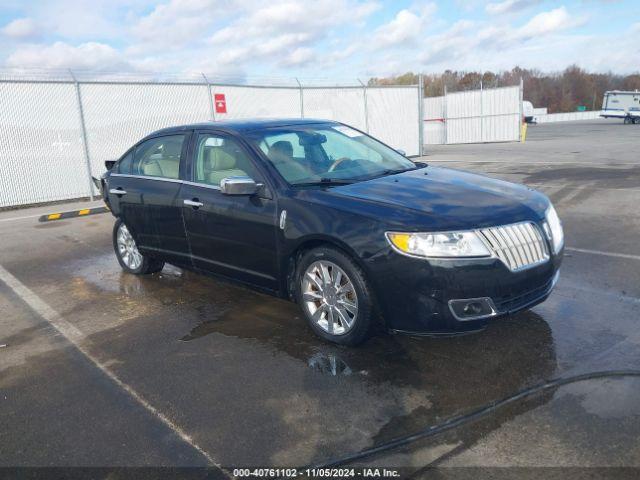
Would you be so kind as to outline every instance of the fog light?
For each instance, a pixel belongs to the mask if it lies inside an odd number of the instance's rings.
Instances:
[[[450,310],[456,319],[463,321],[474,320],[491,317],[497,314],[493,301],[488,297],[481,297],[483,298],[461,299],[452,300],[448,301]]]
[[[463,311],[466,315],[478,315],[482,313],[483,307],[479,302],[471,302],[469,303],[468,303],[464,306]]]

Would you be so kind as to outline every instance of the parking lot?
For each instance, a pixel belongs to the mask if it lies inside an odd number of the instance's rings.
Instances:
[[[112,215],[106,214],[41,223],[36,218],[46,212],[71,209],[87,203],[0,212],[0,466],[217,466],[229,471],[236,466],[295,466],[323,463],[425,428],[551,378],[607,369],[636,368],[640,363],[640,212],[640,160],[637,153],[640,128],[611,119],[530,126],[526,143],[436,146],[428,148],[427,163],[474,171],[539,188],[552,199],[564,223],[567,249],[559,284],[549,299],[532,310],[494,322],[482,333],[452,338],[417,338],[381,334],[357,349],[325,344],[307,327],[297,306],[241,287],[168,266],[161,273],[140,278],[122,273],[111,248]],[[561,387],[502,408],[483,419],[362,461],[360,465],[402,466],[404,473],[422,477],[427,466],[640,466],[640,378],[590,380]]]

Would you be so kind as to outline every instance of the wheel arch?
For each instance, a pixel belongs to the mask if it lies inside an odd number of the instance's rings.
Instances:
[[[284,296],[290,300],[295,301],[295,291],[296,287],[295,276],[299,262],[303,255],[308,251],[321,247],[329,247],[337,250],[346,255],[355,262],[358,267],[368,276],[369,272],[361,258],[354,249],[344,242],[336,238],[322,235],[310,235],[299,240],[285,259],[285,265],[283,265],[283,271],[285,271],[283,290]]]

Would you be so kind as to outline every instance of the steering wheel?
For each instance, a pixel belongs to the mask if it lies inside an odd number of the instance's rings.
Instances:
[[[329,167],[328,172],[332,172],[336,170],[343,162],[347,161],[351,161],[352,160],[348,157],[341,157],[333,162],[331,166]]]

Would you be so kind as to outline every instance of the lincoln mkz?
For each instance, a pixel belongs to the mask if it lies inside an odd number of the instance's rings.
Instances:
[[[221,121],[161,129],[138,142],[118,160],[107,162],[107,172],[97,181],[116,220],[112,236],[115,252],[122,269],[135,275],[161,271],[165,262],[237,281],[298,303],[311,328],[322,338],[341,344],[356,345],[381,326],[388,331],[430,335],[463,333],[483,329],[491,319],[526,309],[547,299],[557,280],[563,252],[563,231],[558,215],[546,195],[527,187],[471,173],[413,162],[402,154],[361,131],[334,121],[296,119]]]

